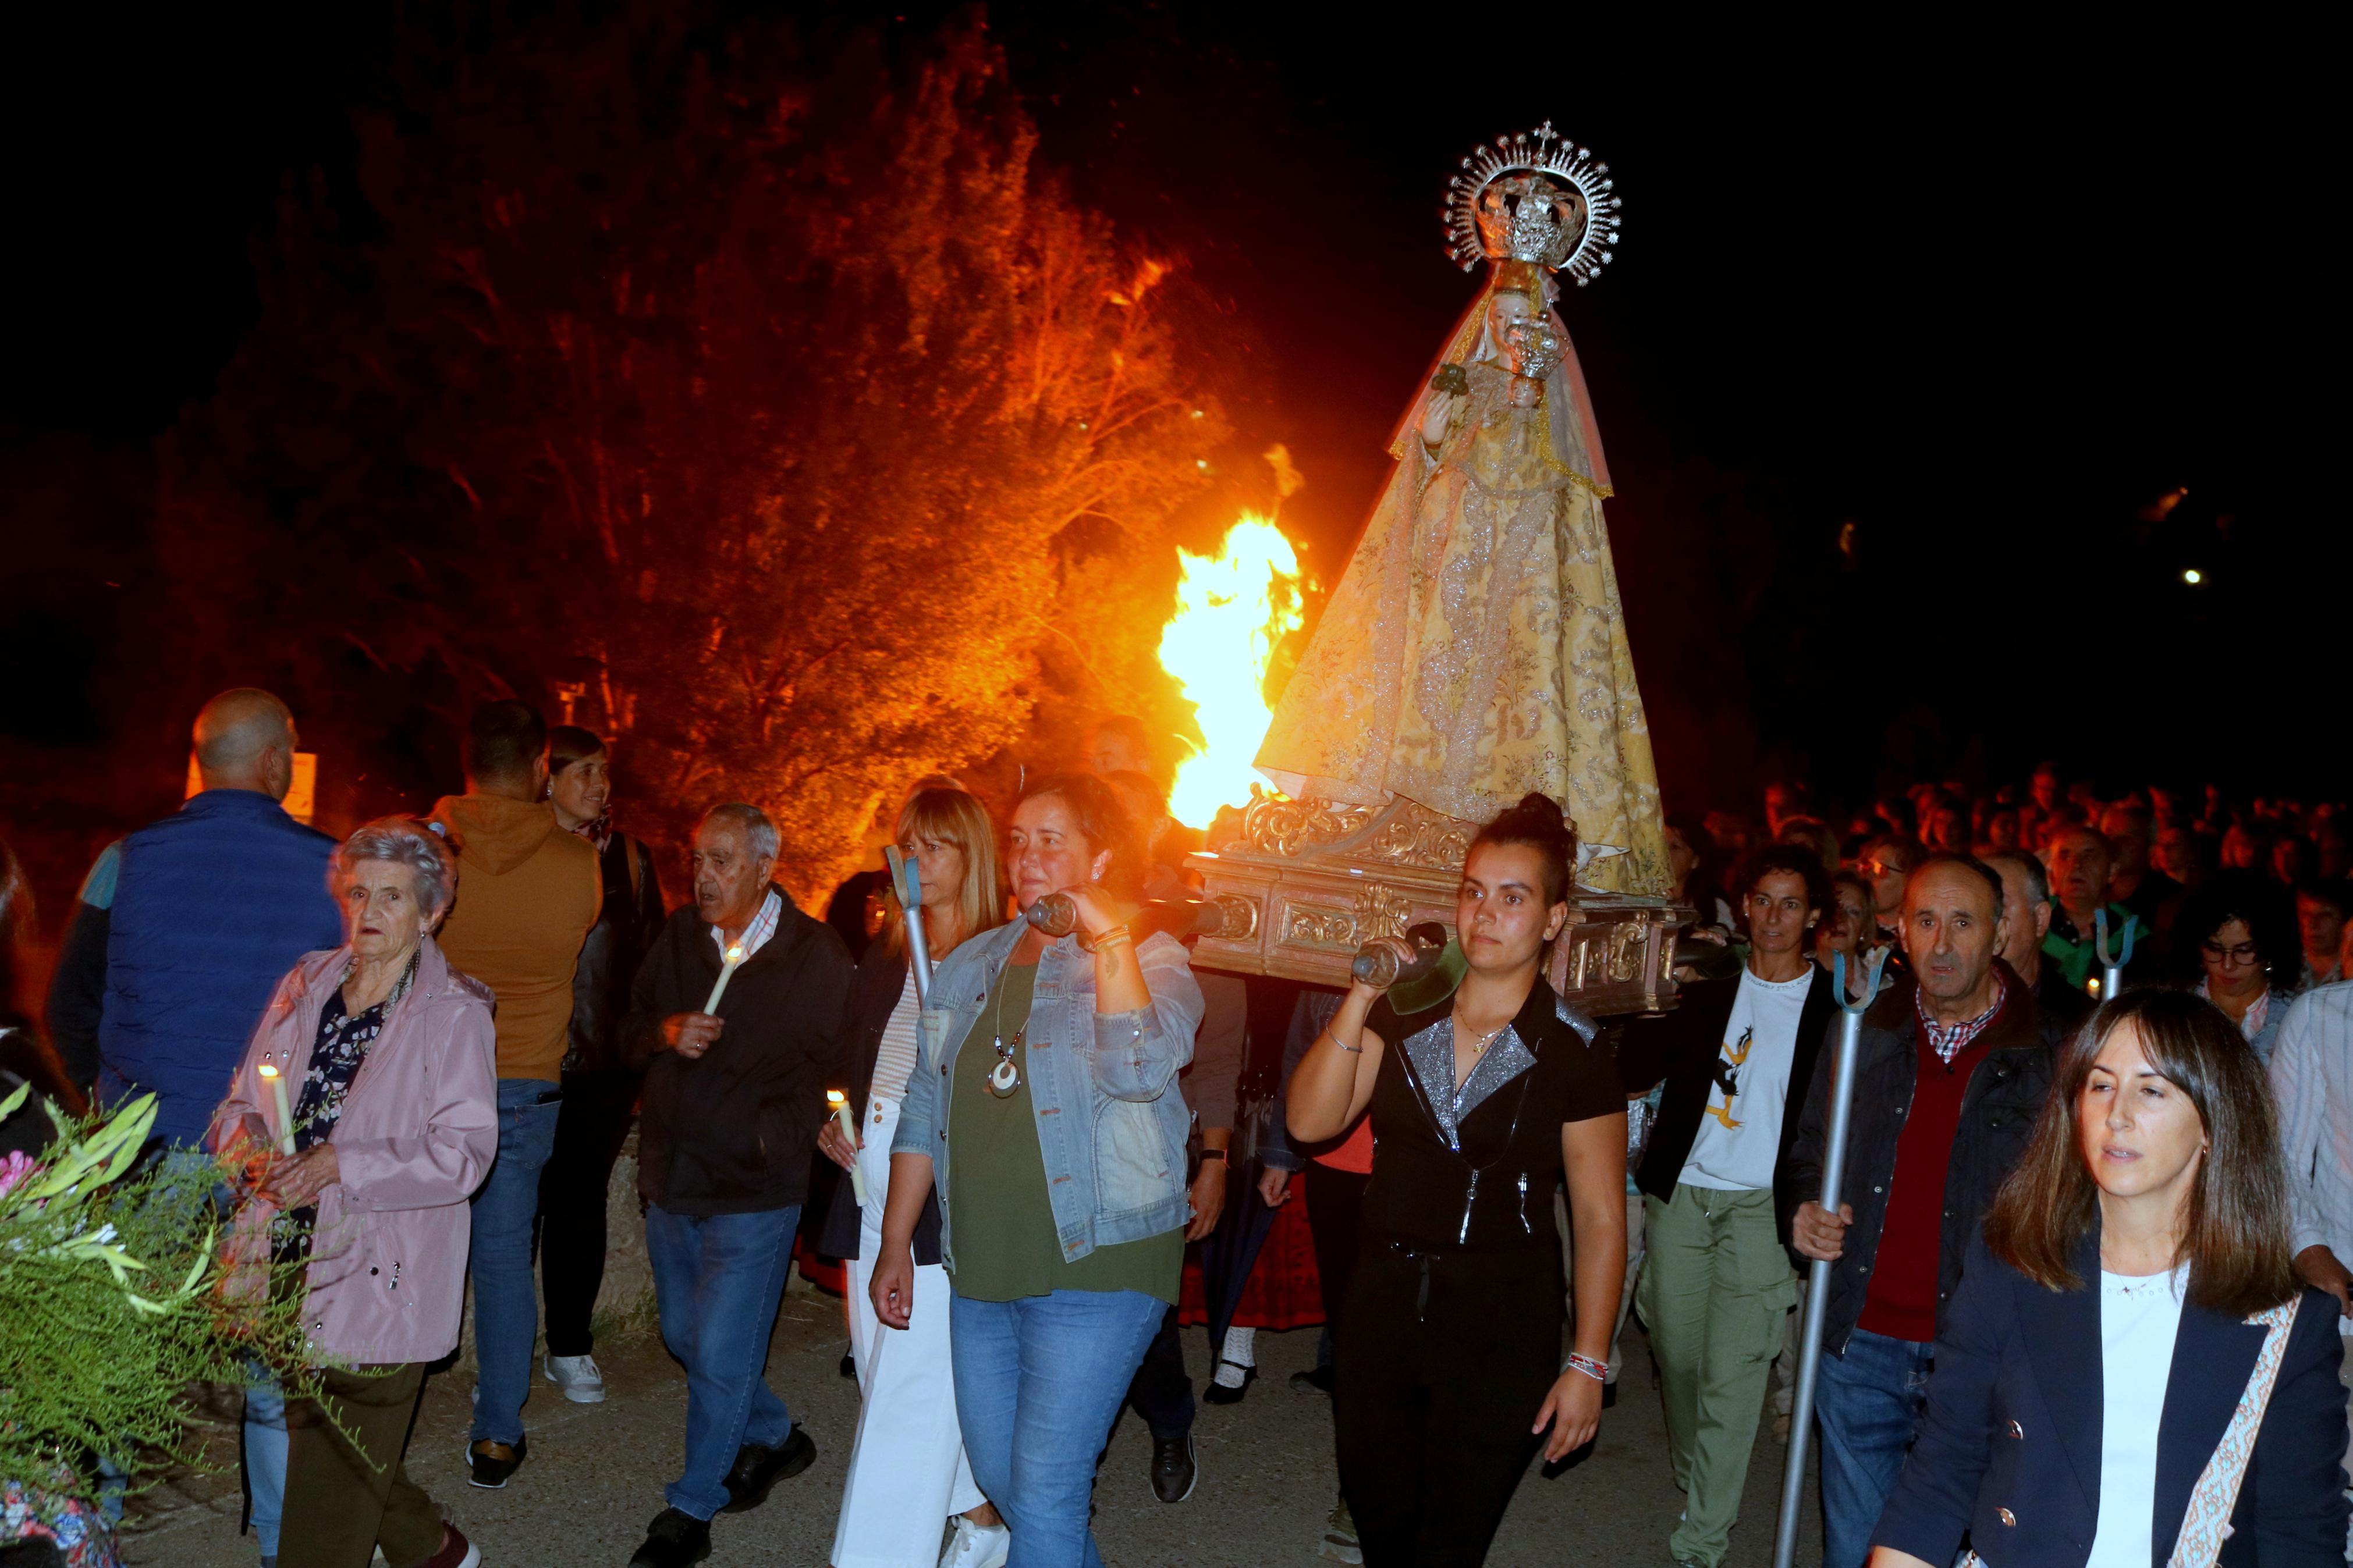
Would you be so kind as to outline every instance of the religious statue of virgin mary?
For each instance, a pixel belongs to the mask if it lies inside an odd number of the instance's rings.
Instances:
[[[1601,507],[1612,491],[1584,382],[1556,304],[1563,274],[1584,285],[1613,254],[1620,205],[1605,165],[1556,136],[1550,126],[1480,149],[1452,183],[1446,214],[1453,256],[1469,270],[1488,261],[1487,285],[1454,329],[1389,447],[1398,464],[1276,712],[1256,762],[1291,796],[1377,807],[1400,795],[1462,822],[1485,822],[1534,790],[1560,802],[1576,822],[1586,885],[1620,893],[1660,893],[1668,886],[1659,790]]]

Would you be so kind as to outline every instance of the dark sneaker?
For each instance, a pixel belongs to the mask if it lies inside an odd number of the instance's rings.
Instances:
[[[1331,1394],[1335,1381],[1334,1369],[1327,1364],[1304,1371],[1292,1373],[1288,1380],[1288,1386],[1293,1393]]]
[[[686,1568],[711,1556],[710,1523],[670,1507],[649,1522],[647,1539],[629,1561],[629,1568]]]
[[[763,1504],[776,1482],[798,1475],[810,1466],[817,1455],[817,1447],[803,1428],[795,1426],[783,1445],[774,1447],[750,1443],[743,1444],[724,1483],[731,1500],[721,1511],[731,1513],[747,1511]]]
[[[455,1526],[445,1523],[441,1547],[418,1568],[478,1568],[481,1562],[480,1552]]]
[[[483,1439],[470,1445],[466,1454],[470,1482],[472,1486],[488,1489],[502,1489],[527,1457],[527,1439],[510,1445]]]
[[[1154,1438],[1150,1474],[1154,1492],[1163,1503],[1179,1503],[1190,1497],[1198,1481],[1198,1460],[1191,1435],[1170,1439]]]

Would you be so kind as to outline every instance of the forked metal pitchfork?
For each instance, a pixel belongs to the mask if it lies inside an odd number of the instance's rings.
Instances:
[[[916,862],[894,845],[884,847],[886,865],[903,913],[919,1009],[928,1007],[932,969],[922,915],[920,871]]]
[[[2112,957],[2109,951],[2106,911],[2105,906],[2094,910],[2095,951],[2104,970],[2102,1001],[2112,999],[2121,992],[2123,970],[2130,963],[2138,920],[2137,914],[2127,914],[2122,929],[2120,954]]]

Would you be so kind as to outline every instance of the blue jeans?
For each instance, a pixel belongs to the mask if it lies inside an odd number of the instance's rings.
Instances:
[[[541,1171],[551,1156],[562,1094],[556,1084],[532,1079],[501,1079],[498,1084],[499,1131],[497,1155],[489,1176],[471,1199],[470,1272],[473,1289],[478,1378],[474,1392],[471,1441],[519,1444],[523,1436],[522,1409],[530,1391],[533,1354],[538,1326],[532,1247]]]
[[[723,1481],[744,1444],[781,1447],[793,1426],[787,1408],[764,1377],[770,1337],[788,1271],[800,1206],[700,1218],[676,1215],[650,1203],[646,1211],[647,1243],[664,1342],[689,1374],[684,1471],[664,1492],[668,1506],[706,1521],[730,1500]]]
[[[283,1393],[273,1378],[258,1365],[248,1363],[254,1381],[246,1388],[242,1426],[243,1450],[251,1527],[261,1556],[277,1557],[283,1513],[290,1441]]]
[[[1820,1468],[1825,1533],[1824,1568],[1862,1568],[1879,1517],[1898,1479],[1925,1414],[1933,1345],[1886,1337],[1858,1328],[1852,1331],[1843,1355],[1821,1358],[1815,1402],[1821,1447]]]
[[[976,1484],[1002,1513],[1014,1534],[1008,1568],[1103,1568],[1089,1524],[1097,1459],[1132,1380],[1167,1310],[1166,1303],[1137,1291],[1059,1291],[1005,1303],[955,1298],[951,1313],[954,1380],[964,1443]]]

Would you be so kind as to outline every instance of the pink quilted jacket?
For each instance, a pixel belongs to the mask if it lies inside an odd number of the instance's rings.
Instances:
[[[430,936],[423,938],[417,978],[375,1039],[351,1086],[330,1141],[336,1150],[341,1181],[322,1192],[308,1276],[305,1336],[314,1359],[355,1366],[432,1361],[451,1352],[459,1341],[470,1239],[468,1199],[485,1179],[496,1153],[498,1131],[492,995],[481,984],[452,969]],[[344,948],[307,954],[282,982],[253,1036],[227,1099],[216,1110],[207,1142],[224,1148],[248,1114],[277,1129],[273,1096],[255,1069],[265,1060],[276,1063],[296,1101],[326,1000],[340,984],[351,953]],[[229,1242],[231,1265],[249,1284],[269,1255],[267,1226],[276,1209],[257,1198],[242,1205]]]

